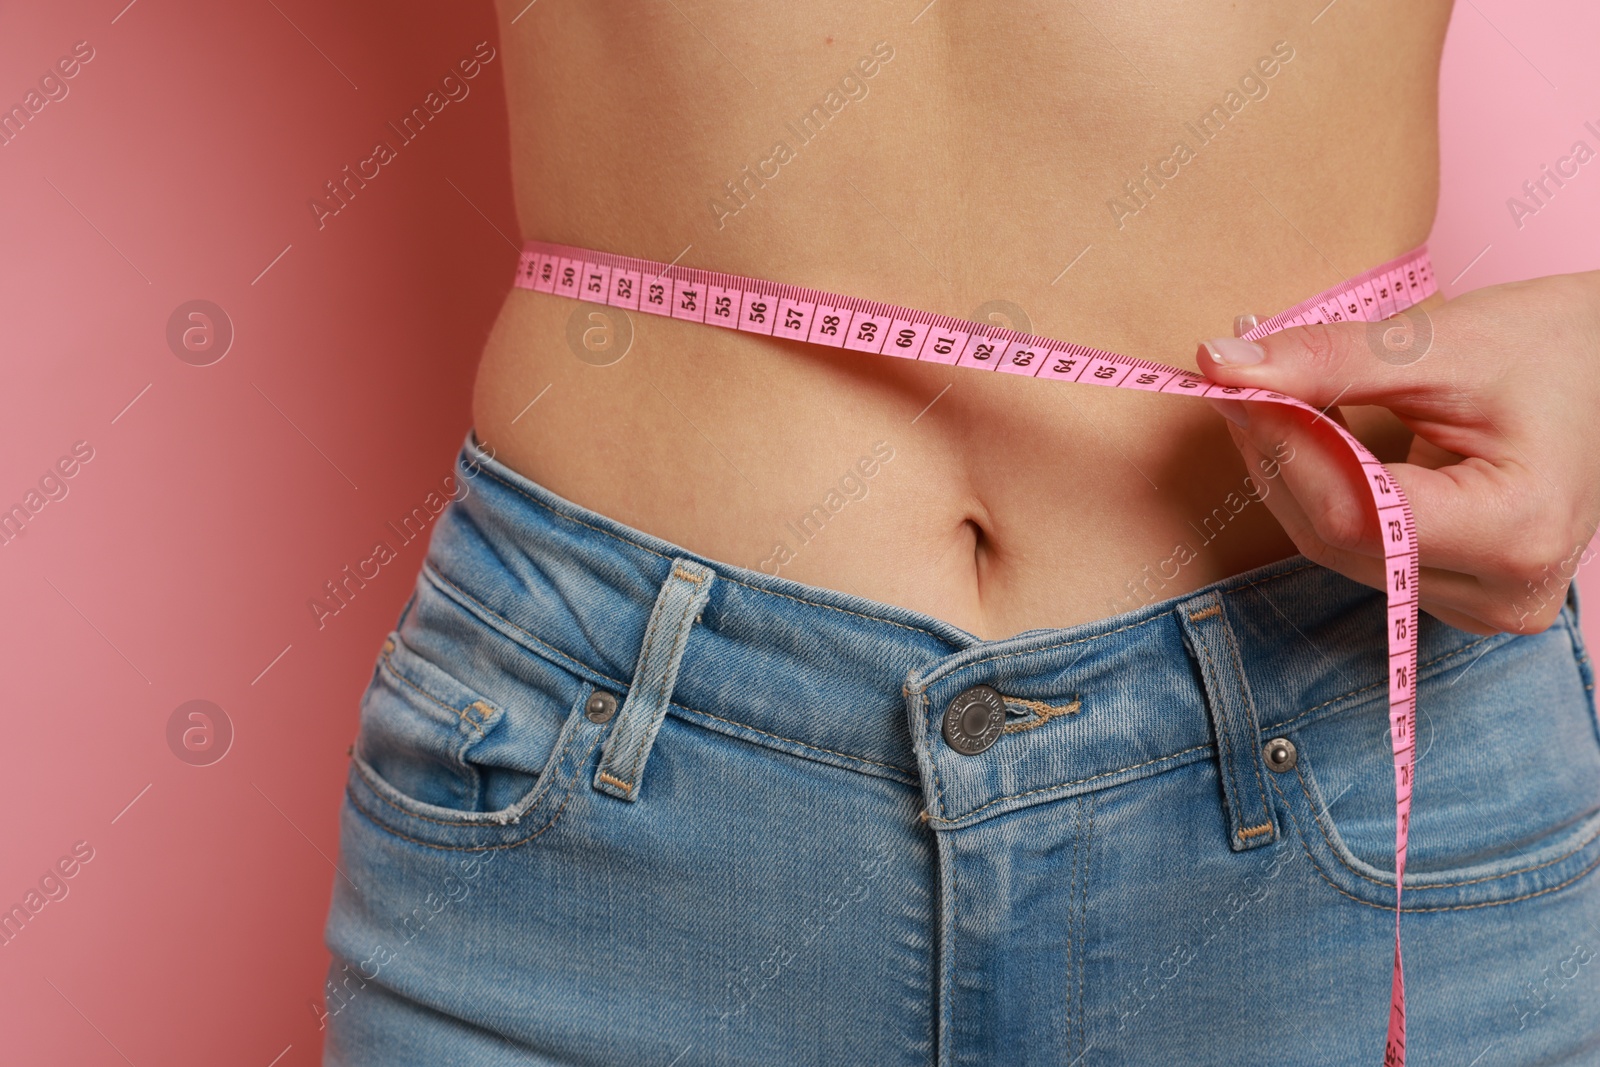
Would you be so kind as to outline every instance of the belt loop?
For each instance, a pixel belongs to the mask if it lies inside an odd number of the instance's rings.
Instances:
[[[1234,850],[1245,850],[1275,842],[1280,834],[1274,807],[1269,801],[1256,711],[1242,667],[1237,642],[1227,616],[1221,594],[1214,591],[1181,603],[1177,613],[1186,643],[1201,672],[1218,755],[1220,777],[1229,826],[1230,844]]]
[[[689,632],[707,602],[715,572],[688,559],[676,559],[655,600],[631,684],[612,730],[604,743],[601,760],[594,782],[595,789],[628,801],[636,800],[644,767],[670,702]]]

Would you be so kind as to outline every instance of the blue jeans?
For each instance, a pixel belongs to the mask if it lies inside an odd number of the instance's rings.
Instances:
[[[1074,1064],[1377,1064],[1382,1060],[1393,932],[1393,798],[1381,595],[1296,557],[1103,621],[987,642],[925,615],[711,561],[566,502],[480,453],[470,437],[458,463],[465,494],[441,514],[413,597],[377,659],[351,761],[327,942],[335,958],[327,988],[327,1065]],[[1413,1065],[1481,1066],[1600,1062],[1600,751],[1590,669],[1571,602],[1541,635],[1479,637],[1422,617],[1418,772],[1403,920]]]

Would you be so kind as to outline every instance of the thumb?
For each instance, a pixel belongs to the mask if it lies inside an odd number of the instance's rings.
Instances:
[[[1373,323],[1347,321],[1294,327],[1256,338],[1214,338],[1201,343],[1195,357],[1200,371],[1212,381],[1229,386],[1263,388],[1293,396],[1315,406],[1377,404],[1392,406],[1397,399],[1429,394],[1441,387],[1444,362],[1436,348],[1432,318],[1423,309],[1414,307],[1390,319]]]

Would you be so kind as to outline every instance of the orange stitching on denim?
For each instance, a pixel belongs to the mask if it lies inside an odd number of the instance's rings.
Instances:
[[[1239,838],[1246,839],[1266,833],[1270,833],[1272,829],[1270,822],[1259,826],[1241,829],[1235,833]]]
[[[582,526],[602,535],[618,541],[629,547],[638,549],[663,559],[670,559],[671,557],[628,539],[620,537],[612,532],[561,512],[540,501],[522,489],[481,464],[479,472],[520,495],[542,509],[563,520]]]
[[[410,836],[389,827],[379,820],[356,800],[352,791],[347,788],[347,797],[355,808],[360,811],[381,831],[422,846],[439,850],[477,852],[498,850],[516,847],[534,839],[555,825],[575,794],[575,788],[579,775],[575,773],[568,785],[567,793],[562,802],[546,824],[527,837],[508,843],[475,847],[441,845]],[[580,762],[580,766],[585,763],[602,736],[598,733]],[[444,823],[444,825],[459,826],[463,824]],[[387,803],[393,804],[378,794]],[[396,808],[406,814],[412,814]]]
[[[607,772],[601,771],[598,776],[600,781],[619,787],[631,793],[634,787],[633,784],[616,777]]]
[[[504,617],[442,574],[425,564],[424,569],[432,577],[456,590],[460,595],[541,647],[580,670],[590,672],[619,688],[628,689],[630,684],[598,671],[556,649],[513,621]],[[729,724],[773,739],[863,763],[887,768],[913,777],[915,773],[895,765],[816,746],[791,738],[761,730],[740,722],[670,701],[669,706]]]
[[[478,464],[479,472],[528,500],[536,506],[562,520],[582,526],[631,548],[635,548],[663,559],[671,557],[636,542],[557,510],[534,497],[483,464]],[[870,615],[752,585],[735,577],[712,568],[722,579],[760,594],[781,598],[827,610],[834,611],[920,633],[941,641],[946,640],[928,628],[910,625],[874,615]],[[1223,595],[1232,595],[1244,589],[1266,584],[1286,578],[1293,574],[1320,566],[1312,561],[1282,573],[1252,581],[1231,589],[1218,590]],[[1168,611],[1144,621],[1095,637],[1064,643],[1068,645],[1095,639],[1152,622],[1173,612]],[[1057,645],[1034,651],[1043,651],[1065,646]],[[1010,653],[1000,658],[1012,655],[1019,655],[1024,653]]]
[[[1057,715],[1073,715],[1081,709],[1081,699],[1062,705],[1052,705],[1042,701],[1001,695],[1007,704],[1015,704],[1032,710],[1035,717],[1021,722],[1008,724],[1003,727],[1003,733],[1014,733],[1030,731],[1044,725]]]
[[[1566,852],[1546,862],[1493,875],[1463,880],[1407,883],[1404,887],[1407,891],[1446,888],[1498,880],[1515,875],[1526,873],[1556,864],[1581,851],[1600,836],[1600,828]],[[1327,828],[1322,821],[1325,814],[1316,816],[1316,822],[1330,851],[1338,862],[1358,877],[1384,888],[1394,888],[1394,883],[1373,878],[1365,874],[1345,860],[1329,836]],[[1311,803],[1311,796],[1303,773],[1297,765],[1296,772],[1307,800]]]
[[[946,1019],[946,1008],[953,995],[952,988],[954,984],[955,970],[952,953],[945,947],[954,945],[959,925],[959,901],[960,891],[953,865],[940,862],[941,871],[948,872],[950,889],[949,894],[950,905],[948,929],[945,930],[938,954],[941,962],[940,1003],[940,1015],[936,1029],[941,1046],[938,1058],[949,1061],[950,1034],[953,1028]]]
[[[386,804],[405,815],[442,826],[457,827],[475,827],[485,825],[509,825],[505,823],[486,824],[467,820],[453,820],[437,819],[409,811],[388,798],[378,787],[378,782],[394,789],[376,770],[369,767],[363,758],[358,757],[354,763],[358,771],[379,798]],[[540,793],[542,778],[537,780],[524,800],[532,799],[527,811],[522,812],[514,821],[518,821],[538,807],[548,792]],[[575,731],[568,739],[555,759],[557,765],[564,760],[576,741],[578,735]]]
[[[902,623],[875,615],[870,615],[831,605],[755,586],[730,575],[718,573],[722,580],[738,585],[760,594],[786,599],[821,609],[833,611],[919,633],[944,643],[946,639],[927,629]]]
[[[1238,688],[1243,697],[1248,718],[1249,734],[1259,742],[1260,719],[1250,694],[1238,647],[1231,626],[1225,620],[1221,628],[1227,641],[1234,664]],[[1250,760],[1251,766],[1257,780],[1263,815],[1270,824],[1272,818],[1266,795],[1266,787],[1261,775],[1261,761],[1258,750],[1253,745]]]
[[[566,655],[517,624],[501,615],[441,574],[428,568],[432,576],[445,583],[486,612],[562,659],[583,671],[590,671],[610,683],[624,689],[629,688],[629,684],[594,670],[581,662]],[[863,763],[885,767],[910,776],[915,773],[898,766],[808,744],[798,740],[775,734],[721,716],[669,701],[669,706],[729,724],[773,739]]]
[[[482,700],[477,700],[463,708],[459,713],[460,719],[470,725],[480,738],[484,736],[482,724],[493,716],[493,710]],[[482,718],[475,718],[469,713],[476,710]]]
[[[491,828],[511,825],[537,810],[549,794],[548,789],[532,800],[527,810],[521,813],[513,823],[484,823],[461,820],[449,820],[437,819],[407,810],[384,795],[378,784],[395,789],[374,772],[368,773],[364,760],[357,758],[353,765],[380,801],[407,817],[443,826],[460,829],[474,829],[487,826]],[[571,750],[578,737],[576,730],[567,740],[555,762],[559,765]],[[579,765],[587,763],[588,757],[604,732],[600,731],[595,736]],[[378,827],[388,830],[386,826],[357,802],[356,807],[369,817]],[[575,771],[568,783],[569,798],[579,776]],[[544,780],[542,775],[529,797],[539,790]],[[414,838],[405,838],[421,844],[429,844]],[[347,786],[347,791],[354,804],[354,798]],[[476,851],[473,849],[456,849],[466,851]],[[401,837],[405,835],[390,831]]]
[[[1219,745],[1225,800],[1230,821],[1242,821],[1243,813],[1239,808],[1240,804],[1237,766],[1233,754],[1229,726],[1229,716],[1226,706],[1219,708],[1211,707],[1217,702],[1210,690],[1213,678],[1220,689],[1223,683],[1209,647],[1209,643],[1202,639],[1198,643],[1210,670],[1210,675],[1202,674],[1207,690],[1205,698]]]
[[[1600,865],[1600,856],[1595,861],[1564,882],[1512,898],[1468,904],[1418,907],[1401,907],[1401,912],[1439,912],[1459,910],[1469,910],[1518,902],[1559,890],[1580,880]],[[1393,905],[1377,904],[1363,899],[1349,892],[1329,878],[1310,851],[1296,816],[1291,809],[1289,815],[1302,842],[1302,848],[1317,874],[1338,893],[1360,904],[1387,912],[1394,911]],[[1275,781],[1269,783],[1282,797],[1282,793]],[[1422,887],[1408,886],[1413,889]],[[1393,888],[1392,882],[1387,888]]]
[[[1196,622],[1222,614],[1223,609],[1220,603],[1213,603],[1212,605],[1197,612],[1192,613],[1188,616],[1190,620]]]
[[[386,653],[381,661],[384,669],[397,680],[414,690],[420,695],[440,708],[448,711],[455,715],[460,715],[460,709],[444,703],[430,693],[422,689],[406,677],[398,672],[390,663],[389,657]]]
[[[679,622],[676,638],[662,671],[661,682],[649,719],[654,728],[643,730],[627,774],[629,778],[637,781],[639,769],[646,758],[648,750],[670,703],[669,678],[674,681],[682,654],[693,625],[692,620],[684,619]],[[647,637],[645,655],[650,648]],[[628,790],[633,790],[633,785],[627,785]]]
[[[1124,773],[1132,770],[1175,759],[1201,749],[1210,748],[1210,744],[1201,744],[1164,756],[1114,770],[1031,790],[1000,796],[954,819],[938,818],[932,821],[953,823],[966,819],[990,807],[1008,800],[1057,790],[1091,781]],[[935,761],[935,775],[937,780],[937,766]],[[941,810],[943,809],[941,796]]]
[[[703,582],[705,578],[701,576],[697,576],[684,570],[680,566],[675,566],[672,572],[673,576],[697,583]]]
[[[448,711],[458,717],[464,716],[466,709],[459,709],[452,705],[447,704],[400,673],[392,664],[390,660],[390,650],[385,650],[381,661],[383,668],[396,679],[442,709]],[[485,704],[481,699],[474,704]],[[468,705],[469,708],[476,705]]]
[[[1025,707],[1046,718],[1059,714],[1073,714],[1081,708],[1081,699],[1077,699],[1065,704],[1053,705],[1043,701],[1006,695],[1002,694],[1002,698],[1008,703],[1016,704]]]
[[[1022,722],[1009,724],[1003,726],[1002,733],[1009,734],[1027,732],[1045,725],[1049,720],[1049,716],[1040,716]]]
[[[659,599],[652,611],[640,649],[639,658],[635,663],[635,682],[653,648],[653,636],[664,614]],[[634,711],[633,688],[630,682],[628,695],[625,699],[622,710],[623,716],[612,736],[621,738],[623,726],[632,727],[634,718],[638,713]],[[609,741],[603,755],[602,766],[609,766],[621,761]],[[637,760],[629,772],[631,778],[637,767]],[[631,792],[632,785],[620,783]],[[640,742],[641,748],[646,738],[642,737]]]

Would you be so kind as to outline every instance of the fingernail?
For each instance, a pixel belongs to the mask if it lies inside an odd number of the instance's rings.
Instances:
[[[1242,402],[1235,400],[1220,399],[1207,397],[1207,401],[1218,413],[1222,415],[1235,425],[1244,428],[1248,426],[1248,410]]]
[[[1256,343],[1237,338],[1214,338],[1202,343],[1201,349],[1207,353],[1215,363],[1227,365],[1244,365],[1257,364],[1263,361],[1265,356],[1264,349]]]
[[[1242,314],[1236,317],[1234,324],[1234,337],[1242,337],[1257,326],[1258,322],[1257,317],[1252,314]]]

